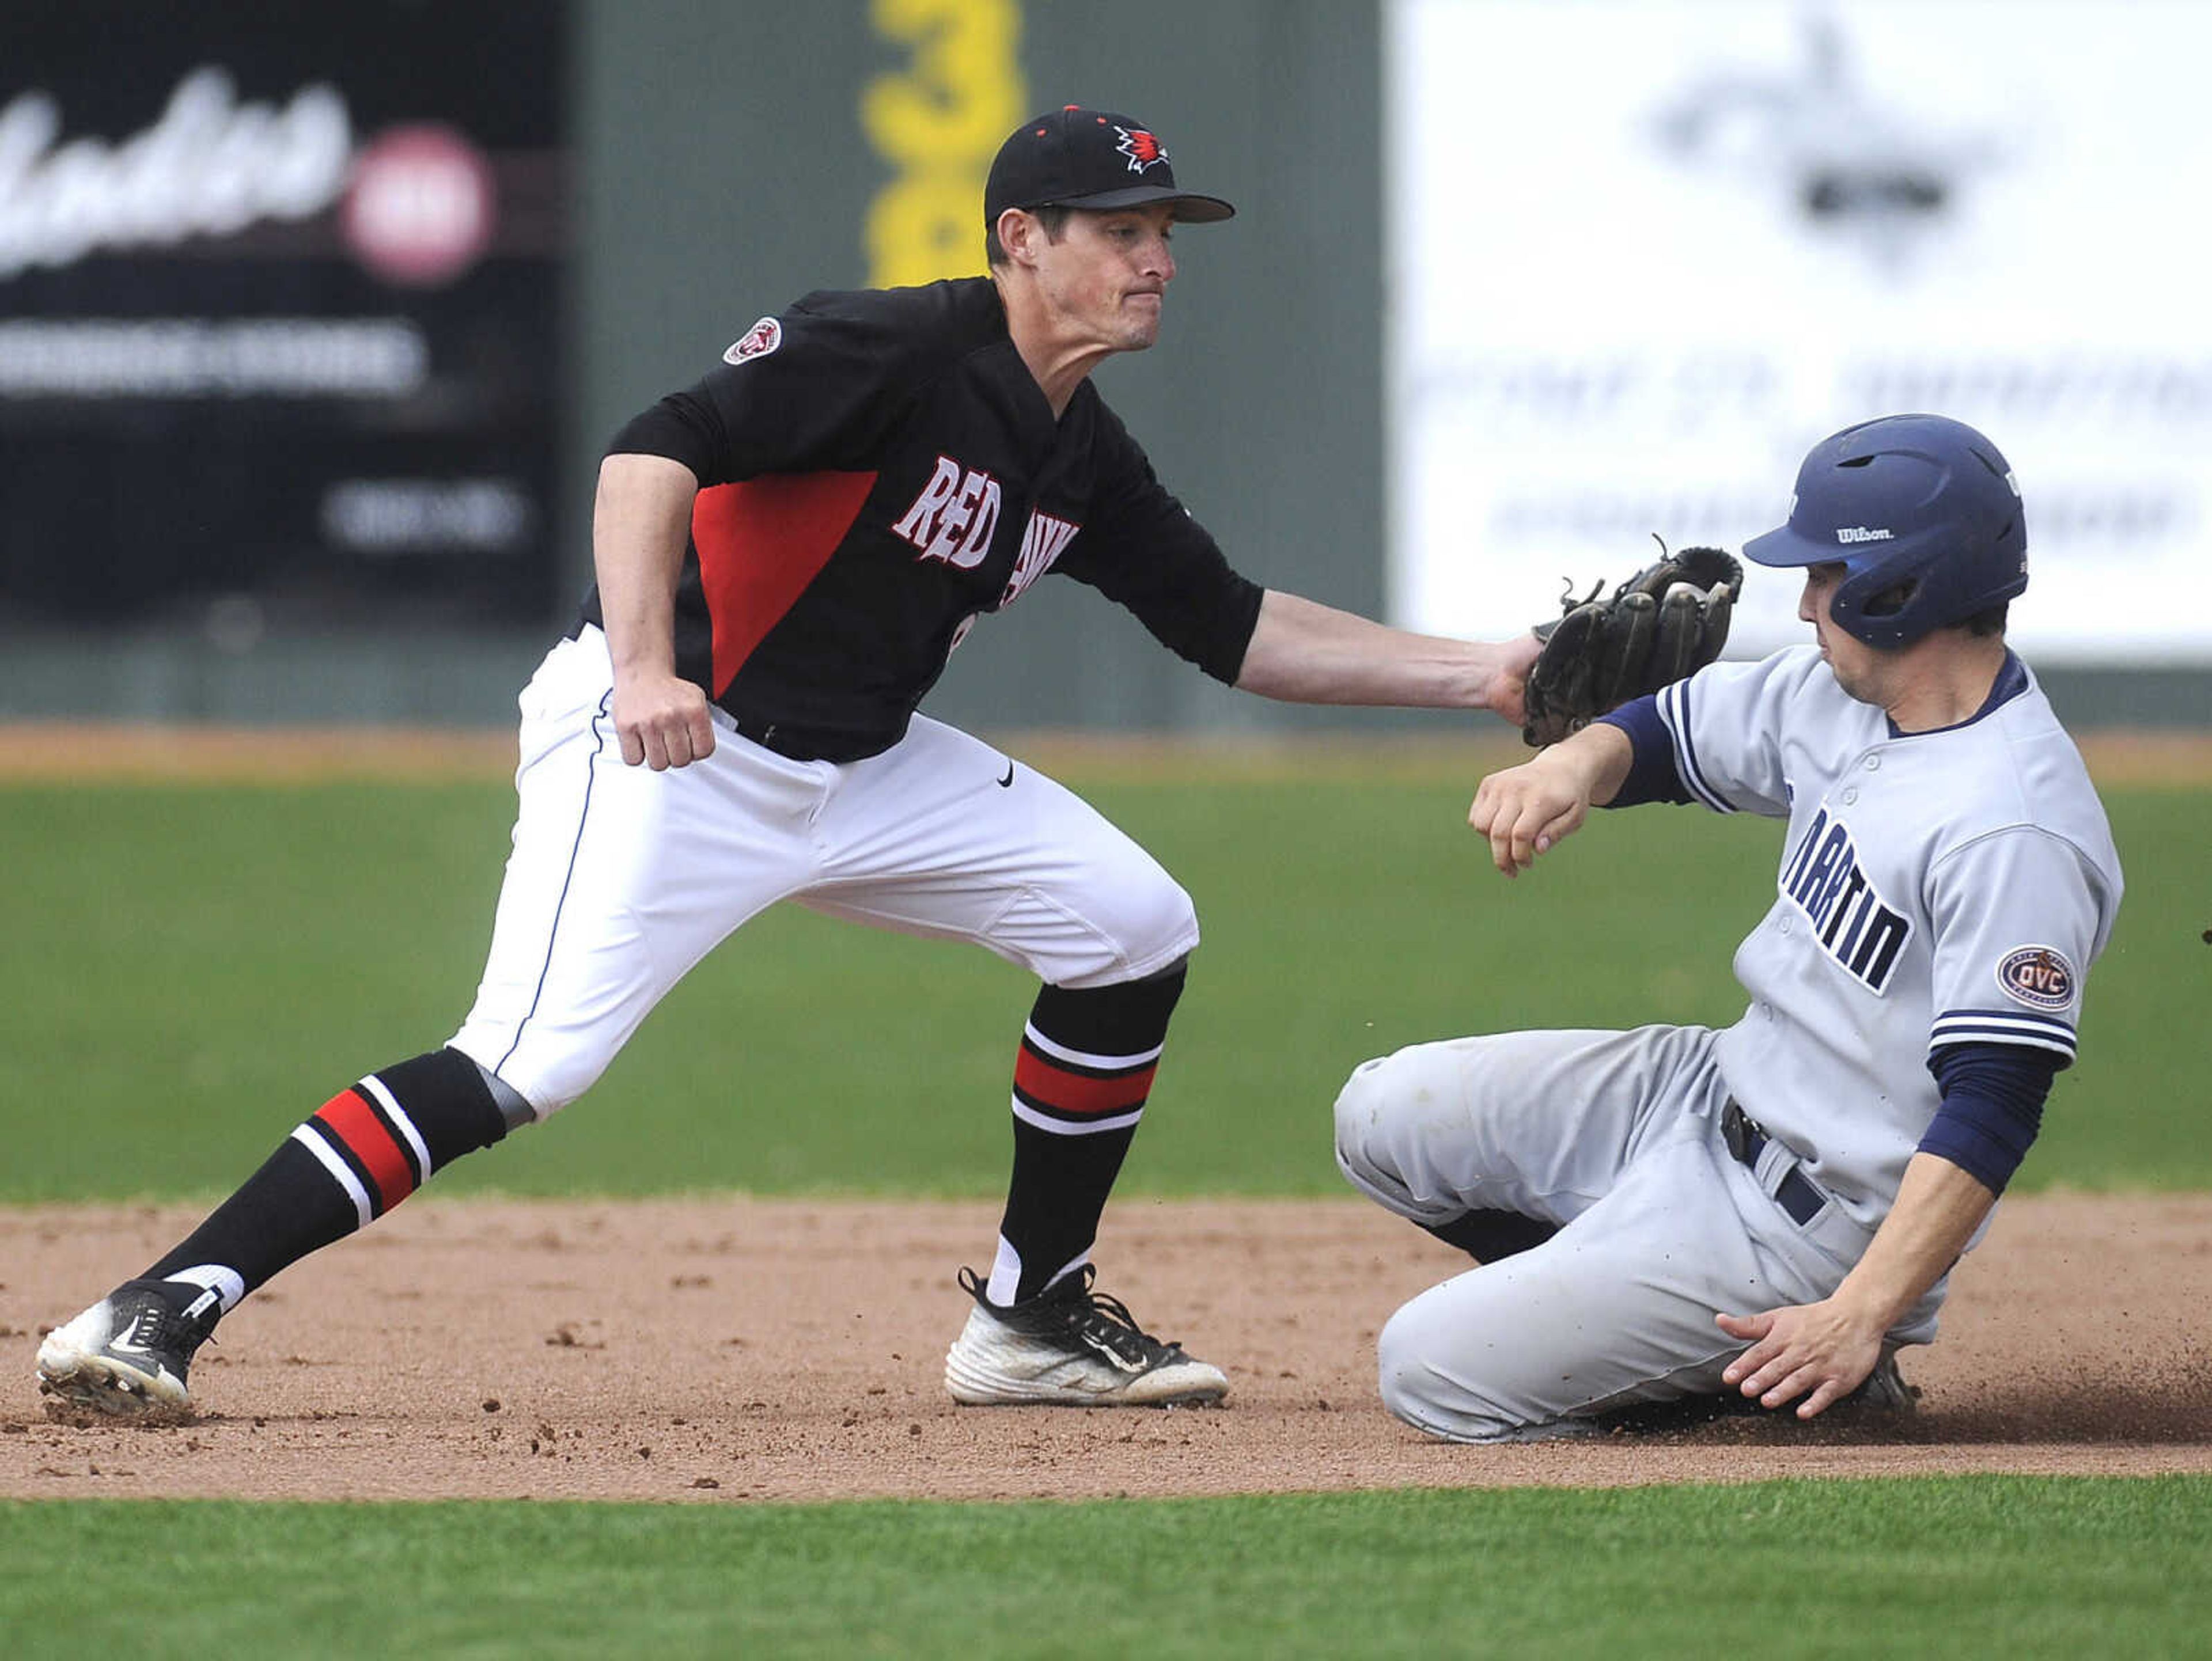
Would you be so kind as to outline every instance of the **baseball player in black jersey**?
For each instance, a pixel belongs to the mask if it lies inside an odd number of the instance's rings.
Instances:
[[[1228,1386],[1219,1370],[1147,1335],[1119,1301],[1093,1291],[1090,1253],[1102,1210],[1143,1110],[1198,932],[1189,897],[1139,846],[1046,776],[916,711],[966,629],[1054,572],[1127,607],[1168,648],[1218,679],[1269,698],[1492,710],[1517,724],[1534,637],[1491,646],[1411,635],[1249,582],[1168,491],[1088,378],[1105,357],[1153,344],[1174,266],[1171,227],[1230,218],[1229,203],[1180,189],[1158,138],[1130,118],[1072,106],[1024,124],[995,159],[984,203],[990,276],[905,290],[816,294],[748,327],[703,379],[629,421],[603,460],[594,515],[595,586],[522,695],[518,820],[477,1003],[446,1046],[366,1076],[309,1116],[241,1188],[174,1249],[46,1339],[37,1367],[58,1409],[125,1415],[186,1410],[188,1362],[222,1314],[289,1264],[373,1222],[450,1162],[575,1100],[689,967],[752,916],[778,900],[905,933],[975,943],[1042,981],[1013,1061],[1011,1187],[989,1270],[959,1274],[973,1306],[945,1362],[946,1388],[961,1403],[1168,1403],[1218,1400]]]

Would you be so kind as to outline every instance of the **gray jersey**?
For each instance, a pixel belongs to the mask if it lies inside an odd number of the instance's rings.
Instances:
[[[2072,1061],[2087,970],[2106,945],[2122,894],[2121,870],[2104,812],[2080,756],[2026,667],[2009,657],[1999,687],[2020,689],[1977,719],[1937,731],[1897,735],[1882,711],[1848,696],[1813,647],[1796,647],[1754,664],[1719,664],[1663,692],[1657,701],[1685,786],[1708,807],[1789,819],[1774,904],[1736,953],[1734,971],[1753,1000],[1741,1019],[1719,1036],[1716,1053],[1730,1092],[1769,1131],[1797,1152],[1812,1178],[1867,1223],[1879,1223],[1941,1101],[1928,1062],[1935,1050],[1956,1043],[2027,1045]]]

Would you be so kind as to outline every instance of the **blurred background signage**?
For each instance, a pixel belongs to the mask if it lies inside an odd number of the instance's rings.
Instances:
[[[0,625],[103,629],[202,624],[243,649],[270,627],[544,621],[562,580],[550,509],[562,399],[562,275],[566,247],[564,11],[555,0],[446,5],[354,0],[286,12],[281,27],[255,7],[160,9],[111,0],[77,0],[0,14]]]
[[[2013,462],[2027,500],[2033,589],[2015,612],[2014,637],[2034,661],[2212,663],[2212,630],[2188,608],[2146,602],[2192,590],[2212,549],[2212,318],[2204,304],[2199,203],[2212,183],[2212,124],[2202,113],[2202,65],[2212,52],[2212,7],[2151,0],[2119,7],[2082,0],[1866,0],[1847,6],[1774,0],[1392,1],[1387,42],[1394,608],[1399,621],[1443,632],[1550,602],[1567,573],[1586,579],[1653,551],[1648,535],[1732,546],[1782,521],[1797,461],[1817,438],[1859,419],[1914,409],[1952,415],[1983,428]],[[1792,580],[1755,576],[1731,651],[1747,656],[1802,637]]]

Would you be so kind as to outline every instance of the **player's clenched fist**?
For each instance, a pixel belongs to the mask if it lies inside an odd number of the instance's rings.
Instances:
[[[704,691],[696,684],[670,674],[650,677],[626,677],[616,685],[612,711],[624,761],[632,766],[642,764],[657,772],[685,766],[714,752],[714,737]]]
[[[1505,876],[1513,876],[1583,824],[1591,806],[1610,801],[1626,777],[1633,754],[1626,734],[1609,724],[1587,727],[1567,741],[1545,749],[1534,761],[1486,776],[1479,785],[1468,817],[1471,827],[1489,840],[1493,864]]]
[[[1470,827],[1489,839],[1493,863],[1505,876],[1513,876],[1583,821],[1589,803],[1576,771],[1551,760],[1549,752],[1536,761],[1485,777],[1479,786],[1469,812]]]

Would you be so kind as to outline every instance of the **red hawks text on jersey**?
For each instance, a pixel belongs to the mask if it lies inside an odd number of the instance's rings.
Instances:
[[[894,744],[973,618],[1004,608],[1048,572],[1072,576],[1131,610],[1161,642],[1217,679],[1233,683],[1257,617],[1261,591],[1231,568],[1213,540],[1158,482],[1145,454],[1086,380],[1058,420],[1013,346],[994,285],[979,277],[908,289],[815,294],[752,327],[702,380],[630,422],[612,448],[672,457],[701,481],[677,601],[678,669],[751,731],[774,726],[787,754],[853,760]],[[596,589],[584,601],[582,621],[603,621]]]
[[[929,482],[893,527],[895,532],[921,550],[924,558],[940,559],[963,569],[975,566],[985,557],[998,522],[1002,496],[999,482],[987,472],[963,467],[951,458],[940,456]]]

